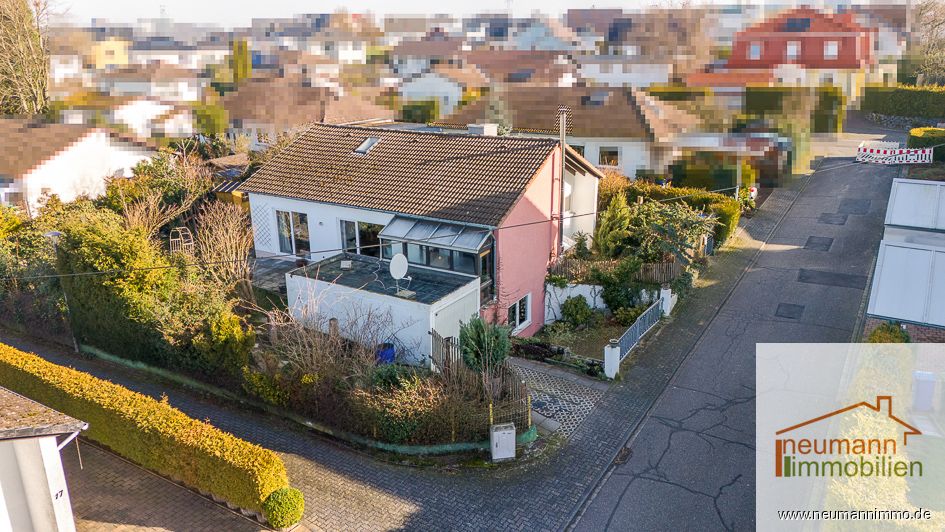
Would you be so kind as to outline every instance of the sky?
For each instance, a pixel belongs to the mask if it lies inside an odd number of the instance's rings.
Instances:
[[[475,12],[495,12],[508,10],[508,0],[478,0],[473,3],[457,3],[432,0],[359,0],[355,1],[267,0],[152,0],[133,1],[124,0],[52,0],[54,10],[65,13],[69,22],[86,25],[92,18],[104,18],[113,22],[130,22],[140,18],[152,18],[160,16],[163,10],[167,17],[179,22],[210,23],[226,27],[246,26],[252,18],[275,17],[289,17],[296,14],[332,12],[342,8],[352,12],[371,12],[376,15],[410,13],[428,13],[445,12],[460,15]],[[525,15],[537,10],[550,14],[559,14],[573,7],[621,7],[627,9],[643,7],[655,4],[669,4],[671,0],[624,0],[587,4],[577,0],[511,0],[511,6],[515,15]]]

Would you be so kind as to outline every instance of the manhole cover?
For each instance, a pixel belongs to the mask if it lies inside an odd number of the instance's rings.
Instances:
[[[833,238],[824,237],[810,236],[805,244],[804,249],[816,251],[821,251],[826,252],[830,250],[833,242]]]
[[[845,225],[847,218],[847,214],[837,213],[823,213],[819,216],[818,220],[820,223],[832,225]]]
[[[803,283],[861,289],[865,289],[867,281],[866,275],[859,275],[804,269],[800,269],[798,273],[797,281]]]
[[[842,199],[837,212],[843,214],[863,215],[868,214],[871,204],[871,200],[867,199]]]
[[[775,315],[779,317],[791,319],[800,319],[806,306],[801,305],[784,303],[780,303],[777,308]]]

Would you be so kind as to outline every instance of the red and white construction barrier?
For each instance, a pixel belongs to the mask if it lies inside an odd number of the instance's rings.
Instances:
[[[912,164],[931,163],[933,158],[933,148],[908,149],[898,148],[886,148],[872,147],[861,144],[858,148],[856,157],[856,161],[862,162],[884,164]]]

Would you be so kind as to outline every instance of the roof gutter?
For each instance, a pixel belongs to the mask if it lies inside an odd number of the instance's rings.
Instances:
[[[89,426],[87,422],[83,423],[82,427],[74,432],[67,438],[57,446],[57,450],[60,451],[74,439],[79,435],[81,431],[86,430]]]

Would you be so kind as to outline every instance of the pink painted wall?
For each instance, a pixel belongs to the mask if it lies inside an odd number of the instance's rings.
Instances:
[[[497,303],[482,309],[482,318],[499,323],[506,323],[508,307],[531,292],[531,323],[515,335],[522,336],[531,336],[540,329],[544,321],[544,282],[552,253],[557,253],[559,220],[552,220],[552,214],[557,212],[560,189],[558,170],[560,152],[556,150],[545,162],[519,200],[495,233],[497,284],[496,289]],[[521,224],[532,224],[517,227]]]

